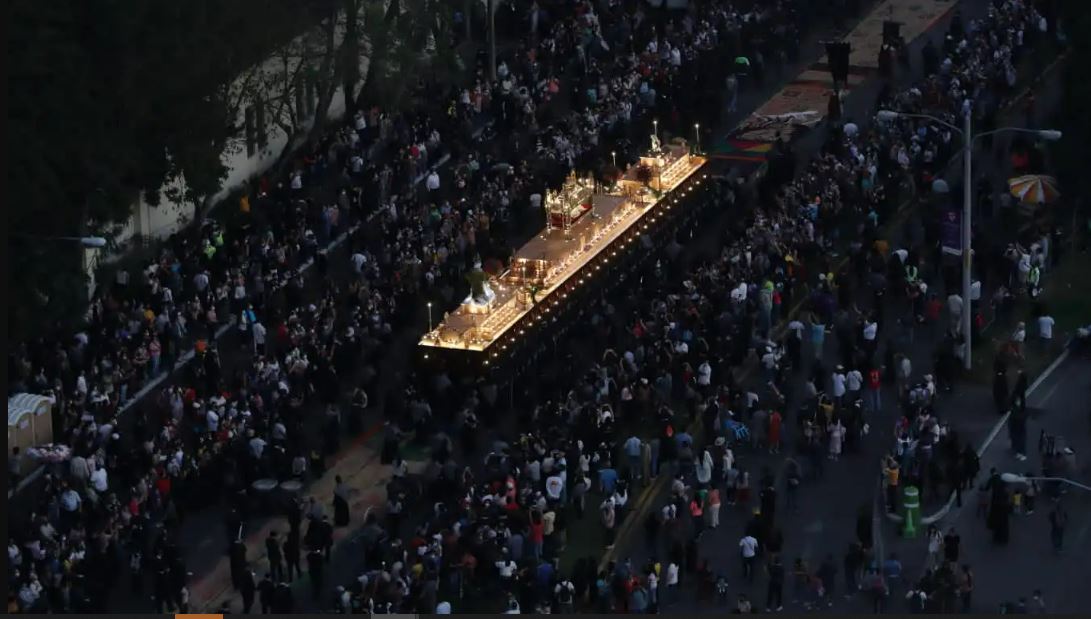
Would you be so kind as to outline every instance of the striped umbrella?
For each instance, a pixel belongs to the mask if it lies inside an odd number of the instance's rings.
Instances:
[[[1009,179],[1009,189],[1012,195],[1020,199],[1023,203],[1032,204],[1044,204],[1056,201],[1061,195],[1057,187],[1057,182],[1053,177],[1041,175],[1027,175]]]

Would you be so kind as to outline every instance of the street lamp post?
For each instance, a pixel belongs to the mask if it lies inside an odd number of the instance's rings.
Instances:
[[[696,150],[695,154],[700,154],[700,142],[699,123],[695,123],[694,128],[695,130]]]
[[[612,161],[613,167],[615,168],[617,167],[616,162],[616,151],[611,151]]]
[[[979,138],[1003,132],[1017,132],[1033,134],[1044,140],[1053,141],[1060,139],[1062,133],[1057,130],[1037,130],[1013,127],[1004,127],[974,135],[972,131],[971,116],[968,110],[964,115],[962,128],[930,115],[922,114],[903,113],[889,110],[880,110],[876,117],[881,121],[887,122],[902,118],[920,118],[943,126],[961,135],[963,143],[963,161],[964,173],[963,206],[961,235],[962,239],[962,286],[963,308],[961,319],[961,327],[965,343],[963,359],[964,368],[969,371],[972,367],[972,346],[971,335],[973,314],[971,297],[972,281],[971,269],[972,264],[972,158],[974,141]]]
[[[1091,487],[1070,479],[1057,477],[1026,476],[1008,472],[1001,474],[1001,479],[1007,483],[1025,483],[1031,481],[1041,481],[1062,483],[1076,487],[1084,490],[1091,491]]]
[[[433,302],[428,302],[427,305],[429,325],[429,333],[433,331],[432,303]]]
[[[495,18],[496,6],[499,0],[486,0],[488,17],[488,35],[489,43],[488,54],[489,60],[490,80],[495,82],[497,78],[496,34],[495,29]]]

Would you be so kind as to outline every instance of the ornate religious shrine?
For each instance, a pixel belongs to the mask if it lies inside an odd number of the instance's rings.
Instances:
[[[498,276],[488,276],[477,263],[467,276],[469,294],[454,311],[444,314],[441,321],[422,337],[419,345],[427,350],[438,349],[487,353],[484,363],[488,363],[517,338],[524,336],[528,328],[551,311],[558,310],[575,286],[585,285],[590,275],[632,240],[633,234],[655,219],[659,210],[674,208],[680,196],[670,194],[688,181],[700,183],[704,175],[697,174],[707,162],[706,158],[693,154],[686,141],[679,139],[664,147],[653,134],[651,149],[615,183],[608,187],[597,185],[593,179],[570,175],[560,189],[547,192],[543,205],[545,224],[542,232],[516,251],[507,270]]]

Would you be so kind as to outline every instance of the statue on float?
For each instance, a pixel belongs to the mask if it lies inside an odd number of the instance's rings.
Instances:
[[[472,310],[483,311],[487,311],[495,300],[496,294],[491,288],[488,282],[488,275],[483,270],[480,258],[476,258],[473,268],[466,276],[466,280],[470,285],[470,295],[462,302]]]

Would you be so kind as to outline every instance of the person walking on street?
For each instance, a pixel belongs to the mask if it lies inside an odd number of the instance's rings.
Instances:
[[[787,509],[791,512],[795,513],[797,506],[797,499],[798,489],[801,483],[801,475],[798,463],[794,459],[789,459],[786,464],[786,470],[785,474],[786,482],[786,499]]]
[[[743,575],[747,582],[753,582],[754,578],[754,568],[758,547],[758,542],[756,538],[748,534],[739,540],[739,545],[743,569]]]
[[[992,391],[994,401],[998,414],[1002,415],[1007,412],[1009,405],[1009,388],[1006,373],[1006,369],[1002,362],[998,361],[994,375]]]
[[[268,614],[272,611],[275,591],[276,587],[269,573],[266,573],[262,580],[257,586],[260,597],[260,605],[262,614]]]
[[[1061,504],[1057,504],[1050,514],[1049,518],[1050,528],[1050,536],[1054,552],[1061,553],[1063,549],[1064,535],[1068,520],[1068,515]]]
[[[242,614],[249,614],[254,603],[257,589],[256,576],[252,570],[248,568],[245,572],[242,578],[240,593],[242,598]]]
[[[954,527],[950,527],[947,533],[943,538],[943,548],[944,560],[950,563],[957,565],[960,555],[960,545],[961,539]]]
[[[308,573],[310,577],[312,594],[313,600],[318,600],[321,594],[324,578],[325,561],[322,550],[314,549],[309,552],[307,557],[308,563]]]
[[[845,583],[846,590],[845,595],[846,599],[850,598],[860,589],[859,580],[860,572],[864,564],[865,558],[861,545],[857,542],[852,542],[843,560]]]
[[[298,529],[289,530],[282,547],[286,570],[286,578],[289,581],[302,576],[301,563],[301,556],[300,533]]]
[[[864,391],[867,409],[869,413],[876,414],[880,412],[881,406],[881,398],[882,376],[880,369],[876,367],[872,367],[868,372],[867,377],[867,383]]]
[[[943,555],[943,537],[938,528],[934,524],[929,526],[927,534],[928,563],[928,569],[934,570],[940,565]]]
[[[274,580],[279,582],[284,580],[284,574],[281,547],[275,531],[271,531],[265,543],[267,557],[269,564],[269,570]]]
[[[964,564],[959,575],[958,586],[958,591],[961,602],[962,612],[967,613],[971,612],[972,597],[974,586],[974,577],[970,564]]]
[[[873,613],[878,614],[882,613],[888,593],[887,585],[882,575],[875,567],[869,569],[868,573],[865,578],[863,588],[868,592],[871,597]]]
[[[768,575],[767,593],[766,600],[766,612],[780,611],[783,610],[783,594],[785,575],[785,569],[779,555],[776,555],[767,567]]]
[[[832,597],[835,585],[835,578],[837,570],[832,553],[828,554],[825,559],[821,564],[816,574],[821,584],[821,593],[816,604],[826,603],[827,607],[833,607]]]

